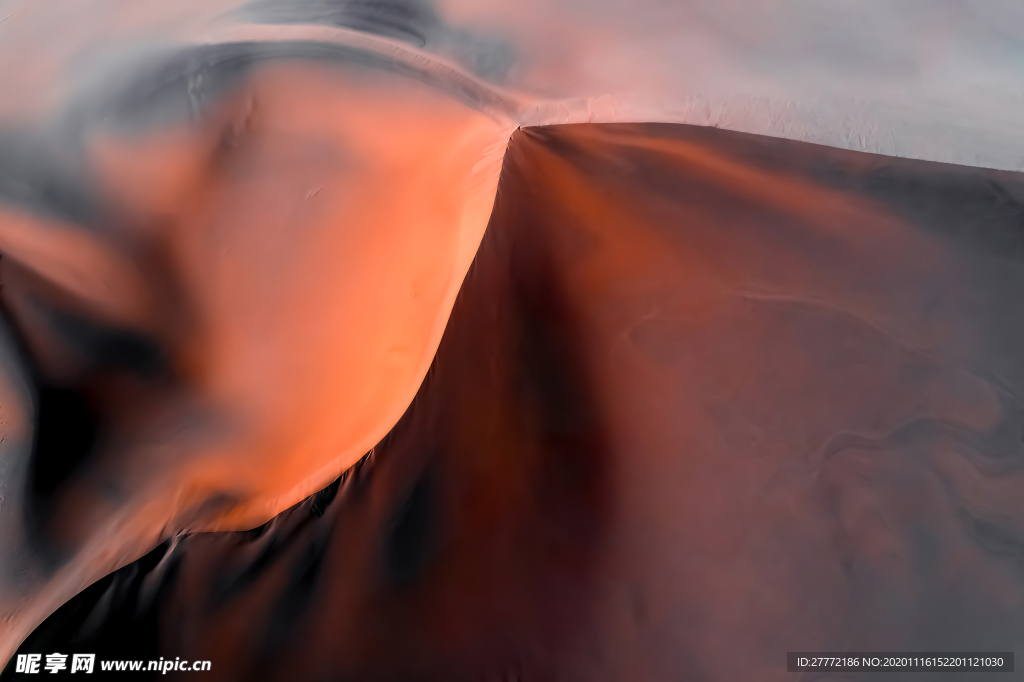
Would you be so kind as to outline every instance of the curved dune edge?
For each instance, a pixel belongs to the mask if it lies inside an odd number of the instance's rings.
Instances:
[[[324,670],[355,678],[482,678],[677,679],[680,671],[700,670],[709,679],[789,680],[781,652],[798,649],[932,650],[954,641],[975,649],[1009,650],[1021,638],[1023,590],[1011,539],[1021,526],[1022,326],[1014,312],[1022,241],[1006,199],[1024,192],[1020,175],[884,158],[705,128],[653,125],[558,126],[518,131],[508,148],[492,217],[426,379],[398,424],[369,456],[335,484],[252,532],[195,534],[134,566],[150,583],[124,570],[108,588],[154,599],[144,619],[113,607],[90,641],[115,648],[132,627],[157,654],[208,661],[247,680],[312,678]],[[45,625],[34,645],[45,650]]]
[[[293,159],[294,174],[322,179],[300,188],[270,167],[266,177],[248,171],[208,179],[210,190],[191,182],[189,173],[207,173],[188,157],[207,148],[204,136],[190,132],[96,139],[94,162],[133,220],[144,226],[150,200],[175,229],[157,236],[193,321],[189,337],[181,337],[124,295],[161,297],[160,289],[110,288],[109,278],[56,279],[56,289],[77,295],[53,303],[113,324],[134,323],[173,348],[186,394],[142,395],[135,416],[121,414],[125,438],[163,429],[201,409],[226,425],[207,439],[170,440],[159,447],[181,451],[171,459],[149,448],[108,452],[72,483],[51,523],[77,549],[58,571],[33,585],[33,562],[43,561],[25,541],[5,547],[9,558],[25,563],[21,584],[8,584],[0,652],[5,661],[39,622],[89,583],[134,560],[166,538],[184,532],[245,529],[257,526],[334,480],[387,434],[411,401],[428,370],[456,296],[487,224],[507,143],[514,126],[467,107],[434,90],[398,76],[367,78],[359,68],[331,65],[305,69],[265,67],[253,79],[255,149],[277,150],[275,139],[299,140],[304,131],[342,141],[342,157],[323,156],[314,144],[309,160]],[[8,259],[7,303],[37,287],[22,271],[45,278],[66,251],[63,234],[86,239],[108,271],[118,268],[100,256],[124,257],[103,235],[46,226],[30,214],[15,213],[0,228]],[[14,304],[48,368],[74,378],[76,365],[59,335]],[[303,97],[323,98],[316,81],[339,73],[352,80],[311,112],[311,120],[294,117]],[[305,224],[275,223],[275,190],[281,198],[314,211]],[[298,241],[284,232],[279,251],[253,251],[255,229],[272,241],[280,228],[306,230]],[[209,233],[239,240],[234,249],[252,256],[223,256],[206,245]],[[96,493],[110,484],[130,495],[114,509]],[[289,263],[295,282],[265,275],[277,263]],[[291,321],[264,328],[268,304]],[[23,237],[32,226],[53,243],[49,249]],[[354,373],[369,373],[354,394],[343,387]],[[222,510],[208,504],[226,495],[243,496]],[[265,290],[270,299],[254,298],[234,282]],[[9,528],[19,508],[9,503],[0,509]],[[253,214],[247,206],[263,192],[264,211]],[[276,386],[268,396],[259,393],[260,378]],[[26,482],[24,473],[8,482],[13,488]],[[391,127],[393,134],[381,137],[378,126]],[[352,348],[352,358],[329,343]],[[326,119],[333,105],[341,117]],[[292,415],[271,417],[281,407]]]
[[[891,155],[1017,170],[1022,162],[996,135],[983,135],[965,148],[955,129],[941,122],[907,125],[879,104],[792,103],[742,97],[696,96],[662,100],[644,95],[611,95],[571,100],[550,100],[499,89],[444,59],[393,41],[343,29],[308,26],[272,27],[245,24],[209,34],[196,43],[300,41],[331,42],[382,55],[407,71],[452,84],[465,95],[461,102],[482,113],[478,140],[472,140],[462,202],[456,219],[457,245],[451,253],[451,273],[438,287],[437,309],[450,311],[475,254],[493,205],[502,159],[510,136],[517,127],[559,123],[649,121],[697,124]],[[5,611],[0,658],[8,657],[22,639],[52,611],[87,584],[134,559],[169,536],[186,531],[236,530],[256,526],[324,487],[383,438],[406,411],[429,368],[449,317],[445,311],[425,326],[421,352],[411,351],[415,359],[402,361],[408,375],[398,392],[342,454],[318,463],[295,483],[286,475],[279,476],[286,484],[268,486],[270,493],[221,513],[204,510],[203,505],[218,490],[219,482],[237,474],[253,487],[257,477],[228,461],[204,471],[184,486],[140,486],[135,494],[147,498],[92,527],[94,534],[123,538],[121,544],[89,543],[29,600],[20,594]],[[78,287],[48,255],[65,254],[68,245],[41,245],[26,237],[25,215],[10,213],[0,218],[0,248],[24,268],[66,290]],[[106,300],[102,288],[75,292],[85,310],[100,311],[109,319],[144,319],[144,305],[129,297]],[[244,393],[236,383],[202,374],[216,363],[196,361],[203,403],[230,412],[232,397]],[[233,330],[227,339],[214,335],[221,357],[229,357],[246,330]],[[129,182],[134,166],[117,167],[123,159],[112,161],[111,185]],[[751,291],[748,299],[787,301],[788,293]],[[200,321],[215,319],[229,301],[220,301],[200,313]],[[255,405],[250,414],[230,417],[256,421],[270,413]],[[196,244],[183,244],[175,257],[194,257]],[[15,496],[9,496],[0,510],[5,516],[16,510]],[[17,561],[31,563],[34,559],[19,548],[11,551]],[[333,444],[310,443],[309,452],[331,450]],[[707,168],[726,177],[733,171],[711,163]],[[192,279],[193,293],[203,287],[198,279]],[[236,452],[214,445],[210,452]],[[279,445],[287,439],[277,433],[274,442]],[[259,437],[251,436],[246,447],[258,443]],[[320,414],[319,428],[328,419]],[[273,475],[289,473],[283,467]],[[70,524],[87,524],[84,518]],[[2,524],[6,534],[13,526]]]

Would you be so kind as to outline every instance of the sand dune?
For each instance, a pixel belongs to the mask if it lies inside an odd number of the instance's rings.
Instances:
[[[1019,535],[1021,531],[1021,326],[1011,294],[1020,280],[1017,200],[1024,188],[1018,175],[885,158],[710,129],[667,125],[581,125],[519,130],[506,153],[493,214],[425,382],[396,427],[338,482],[253,531],[184,536],[91,588],[40,628],[22,650],[45,650],[71,640],[109,657],[210,659],[228,679],[786,679],[785,650],[1012,650],[1022,635]]]

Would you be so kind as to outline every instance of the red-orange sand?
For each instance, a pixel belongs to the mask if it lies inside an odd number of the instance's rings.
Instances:
[[[8,205],[0,214],[2,301],[33,362],[48,382],[82,391],[104,429],[93,451],[46,504],[44,526],[5,543],[6,561],[23,564],[0,587],[0,659],[5,659],[36,623],[82,588],[179,531],[252,528],[327,485],[387,434],[412,399],[432,359],[456,295],[485,227],[511,125],[475,111],[435,89],[374,68],[285,62],[263,67],[201,119],[140,132],[100,131],[85,139],[86,157],[96,190],[106,198],[102,229],[89,229]],[[156,379],[98,365],[95,343],[55,321],[67,318],[140,335],[159,350],[163,364]]]
[[[1014,294],[1021,282],[1020,176],[865,155],[709,129],[662,125],[582,125],[521,130],[512,135],[490,221],[425,381],[406,410],[404,395],[419,379],[413,361],[389,394],[406,413],[387,437],[339,483],[251,532],[196,534],[174,543],[155,568],[152,560],[122,571],[45,624],[23,650],[42,651],[74,636],[114,658],[158,656],[211,660],[220,680],[788,680],[786,650],[1012,650],[1024,637],[1022,417],[1018,396],[1024,383],[1023,331]],[[185,228],[168,249],[186,265],[193,298],[211,287],[196,316],[204,344],[181,342],[194,390],[212,405],[234,405],[251,435],[239,449],[201,449],[175,469],[208,486],[269,499],[293,489],[323,432],[362,446],[380,429],[321,431],[321,423],[362,424],[343,410],[387,404],[325,379],[359,369],[378,380],[382,339],[408,339],[407,321],[389,315],[412,257],[437,243],[411,231],[416,246],[363,234],[366,270],[312,267],[335,259],[359,269],[345,230],[299,251],[283,234],[273,241],[274,196],[257,172],[214,187],[202,212],[175,198],[185,225],[225,225],[203,238]],[[244,498],[190,516],[243,525],[259,516]],[[100,155],[110,178],[142,177],[111,144]],[[435,186],[430,173],[416,183],[376,185],[406,192]],[[246,259],[229,260],[210,245],[218,238]],[[202,223],[196,216],[240,215],[245,220]],[[350,341],[348,315],[363,321]],[[447,299],[436,284],[435,314]],[[401,204],[374,199],[400,216]],[[267,242],[241,238],[251,228]]]

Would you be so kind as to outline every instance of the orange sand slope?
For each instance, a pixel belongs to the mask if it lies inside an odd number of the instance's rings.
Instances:
[[[485,229],[511,124],[414,79],[358,63],[279,60],[236,74],[200,115],[149,121],[128,103],[127,124],[106,113],[55,127],[51,145],[7,139],[7,200],[0,211],[2,302],[11,326],[9,356],[16,345],[33,374],[19,377],[14,362],[7,365],[5,504],[1,508],[0,659],[5,659],[40,620],[84,587],[180,531],[252,528],[327,485],[385,436],[411,401],[433,357],[459,287]],[[38,438],[31,456],[32,423],[56,424],[53,438]],[[24,382],[34,383],[40,392],[33,407]],[[161,94],[144,93],[143,106]],[[61,184],[75,167],[80,175]]]
[[[887,158],[705,128],[653,124],[559,126],[518,131],[508,147],[491,219],[426,378],[398,425],[337,483],[250,532],[199,534],[180,539],[91,588],[39,628],[21,651],[47,651],[71,641],[110,657],[209,659],[233,679],[360,679],[783,680],[786,650],[1011,650],[1024,636],[1022,558],[1024,328],[1015,294],[1024,285],[1023,178],[1015,174]],[[430,239],[409,246],[410,260],[368,259],[360,295],[382,297],[370,307],[305,283],[313,276],[351,286],[357,274],[315,265],[347,256],[271,240],[275,183],[241,173],[198,208],[181,210],[183,225],[238,225],[190,218],[240,212],[266,242],[229,238],[233,232],[180,232],[174,249],[196,303],[195,323],[219,354],[204,362],[206,344],[183,342],[184,393],[217,418],[240,397],[234,430],[211,429],[209,440],[253,430],[245,448],[203,448],[172,470],[226,492],[291,490],[321,422],[352,394],[327,379],[364,345],[344,340],[355,316],[368,353],[392,333],[384,322],[393,280],[404,272]],[[245,499],[236,494],[178,519],[244,519]],[[112,145],[101,148],[110,178],[141,177]],[[135,392],[134,384],[103,379],[96,404]],[[313,306],[339,305],[336,326],[307,319]],[[53,511],[51,537],[74,538],[75,524]],[[220,260],[213,239],[247,257]],[[147,429],[143,403],[126,423]],[[359,244],[372,257],[378,245],[371,230]],[[255,203],[232,203],[236,181]],[[69,510],[90,511],[90,498],[76,497]]]

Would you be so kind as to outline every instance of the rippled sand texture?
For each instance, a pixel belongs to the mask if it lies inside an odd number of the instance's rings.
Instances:
[[[91,588],[39,628],[22,650],[39,652],[71,641],[111,657],[175,656],[213,660],[219,679],[783,680],[786,650],[1013,650],[1024,638],[1024,405],[1024,327],[1016,294],[1024,288],[1023,178],[1016,174],[888,158],[706,128],[654,124],[558,126],[517,131],[507,151],[491,219],[424,383],[396,427],[340,481],[253,531],[184,536]],[[272,469],[236,458],[230,480],[247,481]]]

